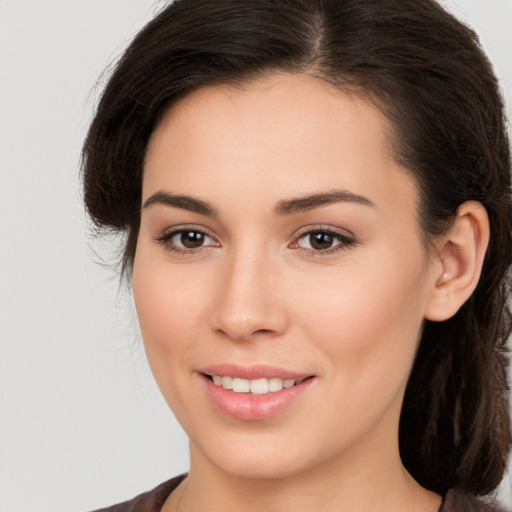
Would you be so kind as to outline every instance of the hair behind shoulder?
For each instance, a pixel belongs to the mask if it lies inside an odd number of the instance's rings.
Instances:
[[[512,249],[511,164],[502,98],[491,65],[480,48],[475,34],[431,0],[178,0],[166,8],[139,33],[119,61],[103,93],[83,149],[84,204],[96,225],[127,233],[123,267],[129,274],[134,257],[140,220],[141,184],[145,152],[149,137],[168,108],[185,95],[203,86],[224,83],[243,84],[255,77],[278,71],[311,74],[349,93],[368,98],[384,112],[392,127],[395,158],[415,176],[421,199],[419,215],[427,243],[446,230],[462,202],[475,199],[485,206],[490,219],[491,238],[480,282],[474,294],[454,317],[442,323],[427,322],[405,396],[400,427],[400,448],[404,464],[415,479],[428,488],[443,494],[453,486],[479,494],[491,492],[502,478],[511,441],[508,399],[506,344],[511,328],[509,304]]]

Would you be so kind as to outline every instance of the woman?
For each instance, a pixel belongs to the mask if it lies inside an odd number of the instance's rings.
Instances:
[[[190,438],[190,471],[125,504],[106,509],[114,511],[143,510],[366,510],[401,511],[500,510],[475,496],[489,494],[501,481],[510,445],[505,351],[510,327],[508,303],[511,251],[510,154],[498,84],[474,34],[431,0],[177,0],[141,31],[121,58],[103,94],[84,147],[84,186],[86,207],[96,225],[126,233],[123,272],[132,280],[134,297],[149,364],[165,398]]]

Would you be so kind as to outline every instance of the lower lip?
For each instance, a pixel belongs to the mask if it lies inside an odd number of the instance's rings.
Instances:
[[[205,384],[207,392],[210,398],[220,411],[227,415],[240,420],[263,420],[271,418],[279,414],[295,402],[310,386],[314,379],[309,378],[289,388],[285,388],[279,391],[260,395],[240,393],[225,389],[221,386],[216,385],[207,377],[203,375],[202,378]]]

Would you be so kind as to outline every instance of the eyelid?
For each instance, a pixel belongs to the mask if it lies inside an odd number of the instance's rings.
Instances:
[[[313,232],[325,232],[345,238],[350,239],[356,239],[355,235],[348,229],[344,228],[335,227],[329,224],[312,224],[300,228],[294,236],[294,238],[298,238],[306,234]]]
[[[301,229],[299,233],[294,236],[294,240],[288,247],[304,252],[309,255],[318,256],[326,256],[331,255],[340,251],[346,250],[358,243],[356,237],[350,232],[329,226],[321,225],[316,226],[309,226]],[[318,250],[303,248],[298,245],[299,240],[314,233],[327,233],[336,238],[341,242],[331,248],[323,250]]]
[[[214,235],[209,232],[210,231],[202,226],[192,225],[179,225],[177,226],[173,226],[166,229],[160,234],[155,237],[154,240],[168,250],[177,253],[185,255],[190,254],[195,254],[209,247],[220,247],[220,244]],[[201,233],[215,242],[215,244],[210,244],[195,248],[187,248],[181,247],[171,242],[171,239],[175,236],[186,231]]]
[[[351,232],[330,226],[320,225],[305,226],[294,236],[293,241],[288,247],[306,254],[314,256],[326,256],[331,255],[339,251],[346,250],[358,243],[357,239]],[[220,247],[221,245],[215,236],[209,230],[202,226],[192,225],[178,225],[166,228],[160,235],[154,237],[154,240],[168,250],[181,255],[189,255],[196,254],[211,247]],[[305,248],[299,245],[299,241],[306,236],[314,233],[327,233],[337,239],[339,243],[330,248],[318,250]],[[189,231],[201,233],[215,242],[195,248],[190,248],[182,247],[171,242],[172,238],[178,234]]]

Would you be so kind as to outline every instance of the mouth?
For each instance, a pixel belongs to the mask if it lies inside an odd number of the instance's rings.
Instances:
[[[292,405],[299,403],[313,386],[317,379],[315,375],[300,374],[267,366],[260,366],[247,368],[231,365],[224,365],[203,369],[198,372],[205,387],[206,393],[215,409],[226,415],[239,420],[266,420],[290,410],[293,410]]]
[[[226,390],[229,390],[238,393],[256,395],[264,395],[281,391],[284,389],[288,389],[299,384],[310,377],[298,379],[285,379],[277,377],[250,379],[228,376],[212,375],[204,374],[214,385],[219,386]]]

